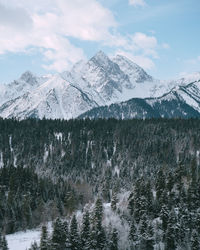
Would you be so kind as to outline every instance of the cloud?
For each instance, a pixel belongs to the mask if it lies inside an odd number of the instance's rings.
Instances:
[[[4,35],[0,35],[0,54],[4,54],[8,52],[17,53],[19,52],[28,53],[34,49],[39,51],[43,56],[42,66],[47,70],[54,70],[60,72],[69,69],[76,61],[87,58],[83,50],[72,42],[77,40],[79,42],[86,41],[95,42],[100,47],[109,47],[113,51],[117,51],[124,54],[144,68],[149,69],[154,67],[153,59],[158,59],[157,49],[167,47],[167,45],[159,45],[155,36],[139,32],[130,35],[122,35],[117,31],[118,25],[112,12],[103,6],[96,0],[84,0],[84,5],[82,0],[47,0],[43,1],[39,0],[0,0],[0,33]],[[133,4],[140,4],[144,1],[129,1]]]
[[[140,50],[141,51],[146,55],[150,55],[157,59],[158,56],[156,50],[158,43],[156,37],[152,36],[149,36],[143,33],[137,32],[131,37],[132,41],[132,45],[136,50]]]
[[[39,48],[47,62],[43,66],[47,69],[59,71],[65,70],[72,64],[85,57],[83,50],[73,45],[69,40],[71,37],[81,40],[101,42],[110,37],[110,28],[116,27],[117,25],[111,12],[95,0],[84,0],[84,5],[81,0],[48,0],[44,1],[36,0],[12,0],[6,1],[0,0],[0,31],[3,36],[0,36],[0,54],[3,54],[7,52],[28,52],[30,48],[34,47]]]
[[[135,6],[145,6],[146,4],[147,3],[143,0],[129,0],[129,4]]]
[[[116,47],[115,54],[114,52],[115,55],[119,54],[125,56],[143,68],[147,70],[153,69],[155,66],[154,59],[158,59],[159,57],[158,53],[157,52],[158,49],[163,48],[158,42],[156,37],[151,35],[151,36],[148,35],[144,33],[138,32],[134,33],[134,34],[122,37],[120,34],[115,34],[115,36],[109,41],[111,42],[110,46],[115,47]]]
[[[0,25],[6,27],[10,27],[10,28],[22,30],[30,28],[32,24],[32,21],[27,12],[23,9],[18,7],[16,8],[9,8],[5,6],[0,3]]]

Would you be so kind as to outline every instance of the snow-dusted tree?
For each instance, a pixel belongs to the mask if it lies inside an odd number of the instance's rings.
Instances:
[[[191,242],[191,249],[194,250],[199,250],[200,248],[200,239],[199,235],[196,230],[194,230],[192,231]]]
[[[160,212],[160,217],[162,221],[162,225],[164,232],[167,228],[167,225],[169,217],[169,211],[166,205],[163,205]]]
[[[196,221],[195,225],[196,223],[196,229],[199,235],[200,235],[200,212],[197,212],[196,217],[195,223]],[[200,193],[199,194],[200,196]]]
[[[47,228],[44,224],[42,227],[42,230],[40,242],[40,250],[49,250],[49,242]]]
[[[175,234],[175,229],[174,231],[175,223],[174,213],[172,210],[169,215],[169,221],[168,219],[167,229],[165,234],[165,238],[166,248],[167,249],[173,250],[176,249],[175,238],[176,237]]]
[[[95,223],[100,222],[102,222],[103,214],[103,204],[101,199],[99,198],[98,197],[95,204],[94,215],[94,219]]]
[[[65,241],[65,248],[67,249],[71,249],[70,237],[69,233],[69,229],[68,222],[65,220],[63,223],[63,225],[65,233],[66,240]]]
[[[154,248],[154,234],[153,227],[151,223],[149,223],[148,227],[147,225],[146,234],[146,249],[151,250],[155,249]]]
[[[92,241],[96,243],[96,246],[94,246],[98,249],[103,249],[105,247],[106,241],[106,237],[104,229],[102,225],[103,213],[103,204],[101,199],[99,198],[96,200],[94,212],[93,225],[93,230],[92,234],[95,239]]]
[[[81,249],[80,244],[80,240],[78,230],[78,226],[77,222],[76,217],[77,216],[73,215],[70,226],[70,237],[71,249],[73,250],[77,250]]]
[[[51,246],[52,250],[58,250],[63,249],[65,248],[65,244],[66,238],[64,227],[62,221],[58,218],[57,218],[54,224],[52,236],[51,242]]]
[[[138,241],[138,236],[137,231],[136,224],[134,220],[132,220],[130,228],[129,235],[130,245],[133,247],[137,246],[139,242]]]
[[[91,249],[91,238],[90,221],[90,216],[88,211],[86,211],[83,215],[82,227],[81,232],[81,239],[82,249],[89,250],[87,249]]]
[[[119,241],[118,236],[118,232],[116,228],[114,228],[112,233],[110,241],[110,245],[109,249],[112,250],[118,250],[118,239]]]
[[[117,194],[115,193],[113,193],[111,201],[111,207],[113,211],[116,211],[118,199],[117,201]]]
[[[0,249],[3,250],[8,250],[8,245],[5,235],[2,237],[1,244],[1,245]]]

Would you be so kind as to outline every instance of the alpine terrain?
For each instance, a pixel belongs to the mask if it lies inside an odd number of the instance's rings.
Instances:
[[[140,118],[153,117],[199,117],[199,87],[200,73],[196,73],[175,81],[160,81],[147,74],[143,69],[124,56],[118,55],[113,58],[109,58],[104,52],[100,51],[88,61],[81,61],[75,64],[70,71],[66,71],[60,74],[38,77],[27,71],[18,79],[9,84],[0,84],[0,116],[4,118],[10,118],[14,117],[21,120],[29,117],[36,118],[67,119],[79,117],[99,117],[132,118],[136,117]],[[82,114],[90,110],[91,113]],[[105,108],[104,105],[112,105]],[[113,113],[117,110],[117,116]]]

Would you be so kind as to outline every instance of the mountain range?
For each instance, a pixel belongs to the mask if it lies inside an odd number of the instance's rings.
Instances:
[[[139,118],[164,117],[170,118],[177,117],[182,117],[186,118],[193,117],[200,117],[200,73],[195,73],[179,80],[167,81],[158,80],[149,75],[139,66],[127,58],[119,55],[109,58],[104,52],[100,51],[88,61],[81,61],[75,64],[70,71],[66,71],[58,74],[38,77],[28,71],[23,74],[19,79],[14,81],[9,84],[0,84],[0,116],[4,118],[10,118],[14,117],[21,120],[29,117],[42,119],[43,117],[51,119],[57,119],[86,118],[107,118],[112,117],[120,119]]]

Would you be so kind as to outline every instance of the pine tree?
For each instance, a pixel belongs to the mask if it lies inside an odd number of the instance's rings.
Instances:
[[[68,223],[69,222],[65,221],[64,220],[63,225],[65,233],[66,241],[65,240],[65,245],[66,249],[71,249],[70,237],[69,232]]]
[[[110,250],[118,250],[118,233],[116,229],[114,228],[111,236],[110,245]]]
[[[22,204],[22,208],[25,222],[24,220],[24,228],[31,227],[32,225],[32,214],[30,204],[30,196],[28,193],[25,197],[24,195],[23,203]]]
[[[167,223],[167,228],[165,236],[166,249],[169,250],[174,250],[176,248],[175,239],[175,233],[174,226],[175,224],[174,215],[172,211],[169,216],[168,225]]]
[[[154,233],[153,228],[150,222],[149,224],[146,231],[146,249],[151,250],[155,249],[154,248]]]
[[[95,206],[94,215],[94,219],[96,223],[98,222],[102,222],[103,214],[103,204],[101,199],[99,197],[96,201]]]
[[[135,224],[134,220],[132,220],[129,233],[129,238],[132,243],[136,244],[136,243],[138,239],[137,229]]]
[[[8,250],[8,245],[5,235],[2,237],[2,244],[1,242],[2,246],[2,250]]]
[[[196,230],[194,230],[192,231],[191,242],[191,249],[194,250],[199,250],[200,248],[200,240],[199,235]]]
[[[78,228],[76,217],[77,216],[73,215],[70,226],[70,237],[71,249],[73,250],[77,250],[81,249],[80,245],[80,241],[79,237]]]
[[[102,225],[103,213],[103,204],[101,199],[99,198],[96,200],[94,212],[93,227],[93,232],[92,234],[95,239],[93,239],[93,243],[94,241],[96,245],[95,247],[98,249],[103,249],[105,247],[106,241],[106,237],[104,229]]]
[[[57,250],[64,249],[65,245],[66,237],[64,227],[62,221],[58,218],[57,218],[54,224],[52,237],[51,242],[51,246],[52,250]]]
[[[91,232],[90,227],[90,216],[88,211],[86,211],[83,216],[82,227],[81,233],[81,237],[82,249],[83,249],[87,250],[91,248],[91,235],[90,237]]]
[[[42,227],[42,232],[40,242],[40,250],[49,250],[49,244],[48,235],[47,228],[44,224]]]
[[[116,211],[117,206],[117,202],[118,202],[116,193],[114,193],[111,200],[111,207],[113,211]]]
[[[163,205],[160,212],[160,217],[162,221],[162,225],[164,232],[167,228],[167,225],[169,217],[169,212],[168,208],[164,205]]]

